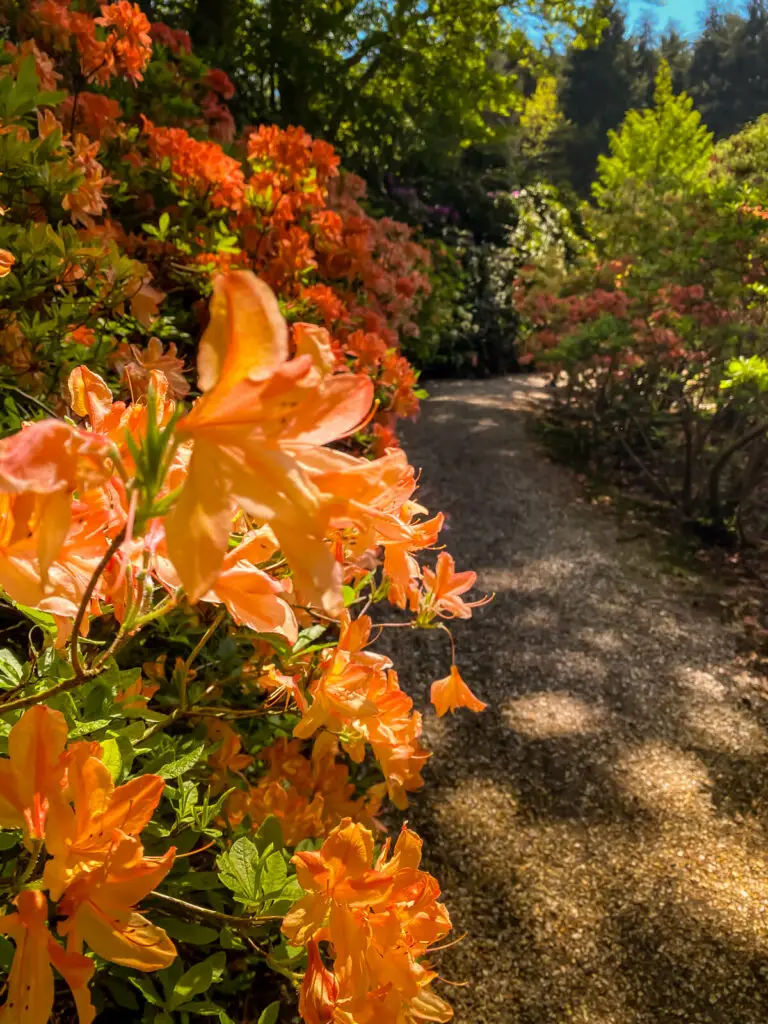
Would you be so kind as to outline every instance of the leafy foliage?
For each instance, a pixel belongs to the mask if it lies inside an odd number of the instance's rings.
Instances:
[[[235,143],[230,79],[195,56],[186,33],[147,19],[129,0],[93,5],[48,1],[7,5],[8,42],[0,65],[0,344],[3,350],[0,462],[0,860],[2,1011],[34,1024],[126,1010],[153,1024],[204,1017],[276,1024],[285,995],[294,992],[305,1021],[446,1021],[452,1016],[425,956],[451,928],[436,879],[419,868],[421,841],[405,829],[393,849],[373,850],[385,800],[402,809],[422,783],[421,718],[387,658],[371,649],[371,606],[387,601],[415,628],[447,630],[446,620],[472,616],[474,572],[458,572],[446,550],[424,565],[416,556],[435,547],[444,520],[415,502],[416,474],[396,442],[395,421],[418,408],[417,377],[401,349],[430,298],[429,255],[402,223],[366,212],[363,182],[341,171],[333,148],[302,130],[263,125]],[[451,664],[450,674],[433,685],[436,713],[484,707]]]
[[[586,443],[614,468],[624,467],[659,500],[675,505],[683,519],[697,521],[720,537],[735,529],[746,543],[759,543],[765,536],[766,438],[764,321],[766,313],[766,218],[762,172],[753,161],[762,137],[758,126],[716,148],[686,96],[672,95],[668,68],[660,67],[654,110],[630,114],[612,142],[612,157],[600,159],[600,177],[593,188],[601,208],[587,217],[595,249],[558,274],[528,272],[520,290],[521,309],[528,322],[530,358],[552,361],[564,375],[566,415],[582,426]]]
[[[190,32],[197,48],[229,74],[238,87],[238,109],[246,122],[270,121],[286,127],[296,123],[342,147],[347,162],[374,187],[382,185],[384,170],[415,180],[423,166],[450,177],[464,148],[507,135],[507,115],[520,108],[520,70],[543,63],[544,48],[531,42],[539,33],[550,45],[558,34],[581,42],[598,31],[601,23],[589,4],[565,0],[535,0],[531,3],[510,2],[500,5],[484,0],[463,0],[446,5],[424,5],[412,1],[330,4],[316,0],[278,6],[258,0],[231,0],[215,9],[204,0],[182,3],[153,0],[144,5],[153,18],[171,19]]]

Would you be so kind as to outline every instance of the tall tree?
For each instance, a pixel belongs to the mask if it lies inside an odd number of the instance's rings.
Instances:
[[[749,0],[743,14],[720,10],[716,5],[709,10],[703,31],[695,44],[688,76],[688,89],[709,127],[722,139],[768,111],[768,5],[765,0]]]
[[[434,170],[451,170],[467,147],[488,142],[506,129],[510,113],[521,105],[520,71],[541,62],[541,56],[563,32],[579,40],[596,29],[601,19],[586,0],[286,0],[142,0],[148,14],[188,29],[200,54],[228,72],[238,88],[235,110],[244,121],[270,121],[281,125],[298,124],[340,146],[346,161],[375,183],[385,173],[428,162]]]
[[[578,193],[586,196],[594,176],[598,155],[607,148],[607,132],[618,127],[632,102],[631,48],[627,36],[624,15],[614,0],[599,0],[596,10],[607,22],[597,46],[587,49],[573,47],[569,49],[564,70],[561,97],[563,113],[568,123],[560,139],[570,182]]]
[[[676,92],[682,92],[687,86],[692,53],[691,45],[687,38],[681,34],[673,24],[669,24],[662,34],[659,42],[658,51],[659,57],[667,62],[671,70],[673,87]]]

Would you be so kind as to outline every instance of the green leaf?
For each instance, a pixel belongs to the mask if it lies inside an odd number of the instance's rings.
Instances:
[[[56,631],[56,626],[54,618],[51,614],[34,608],[23,605],[17,602],[13,602],[16,608],[37,625],[41,626],[45,630],[52,633]]]
[[[262,869],[260,881],[260,888],[267,895],[281,892],[287,879],[287,868],[284,856],[281,852],[277,851],[268,856]]]
[[[83,736],[88,735],[93,732],[103,729],[110,725],[110,720],[106,719],[98,719],[84,722],[70,730],[69,735],[69,740],[77,739]]]
[[[220,951],[216,953],[192,967],[183,974],[176,984],[168,1004],[168,1009],[173,1010],[184,1003],[207,991],[215,981],[219,980],[226,966],[226,954]]]
[[[280,1005],[281,1005],[279,1001],[275,1001],[267,1006],[261,1014],[258,1021],[258,1024],[276,1024],[279,1015]]]
[[[13,848],[21,843],[22,838],[21,833],[13,831],[2,831],[0,834],[0,852],[3,852]]]
[[[284,847],[284,841],[281,823],[277,817],[273,815],[269,815],[260,826],[255,837],[255,842],[259,852],[263,854],[267,852],[270,847],[274,850],[282,850]]]
[[[217,940],[219,933],[218,929],[194,923],[181,921],[174,918],[163,918],[162,920],[158,919],[157,923],[175,940],[192,945],[209,945]]]
[[[195,1014],[202,1016],[214,1016],[218,1018],[221,1024],[236,1024],[223,1008],[209,1001],[204,1001],[184,1005],[178,1008],[179,1012],[183,1012]]]
[[[161,996],[156,987],[150,978],[144,975],[131,975],[128,980],[139,990],[146,1000],[153,1005],[163,1007],[163,1001]]]
[[[307,646],[326,632],[327,626],[316,624],[300,631],[298,639],[291,650],[291,653],[296,654],[304,650]]]
[[[17,685],[21,682],[24,670],[23,665],[10,649],[4,648],[0,650],[0,688],[7,689]]]
[[[174,779],[179,777],[184,774],[197,764],[205,751],[205,744],[202,744],[198,747],[174,761],[157,769],[156,774],[165,779]]]
[[[229,851],[219,856],[217,863],[221,882],[234,893],[239,900],[246,903],[257,903],[259,889],[258,882],[260,855],[259,850],[249,838],[242,837],[235,841]]]
[[[123,769],[123,758],[120,752],[120,744],[115,740],[103,740],[101,745],[102,753],[101,758],[108,770],[113,782],[117,782]]]

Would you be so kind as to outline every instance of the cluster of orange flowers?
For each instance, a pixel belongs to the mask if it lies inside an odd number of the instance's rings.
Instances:
[[[371,822],[385,791],[399,808],[422,782],[421,717],[401,688],[389,659],[367,650],[372,621],[364,614],[353,621],[341,603],[341,584],[371,571],[380,552],[393,603],[412,608],[421,624],[472,613],[462,596],[474,582],[474,573],[455,573],[450,556],[441,551],[435,571],[420,568],[412,553],[434,545],[443,519],[422,520],[424,510],[413,502],[414,472],[398,449],[372,461],[326,447],[363,421],[373,400],[369,378],[332,370],[335,363],[328,333],[318,326],[299,325],[295,357],[288,359],[288,330],[271,290],[249,272],[237,271],[215,280],[210,323],[200,343],[198,369],[201,398],[178,419],[162,373],[152,369],[148,396],[130,406],[115,401],[103,380],[82,366],[70,375],[70,406],[86,427],[57,419],[33,423],[0,443],[0,496],[3,500],[0,584],[14,600],[52,613],[63,644],[81,605],[94,618],[107,606],[128,627],[151,605],[155,587],[165,588],[172,603],[186,597],[225,605],[235,621],[294,642],[307,605],[342,620],[339,641],[316,662],[304,661],[291,676],[269,666],[257,681],[271,696],[286,695],[302,714],[291,741],[260,752],[267,772],[229,797],[230,822],[278,816],[290,841],[330,834],[321,854],[300,856],[297,869],[315,910],[304,922],[304,900],[284,925],[295,942],[309,943],[313,966],[302,999],[310,1007],[325,912],[331,913],[328,937],[337,953],[335,1021],[410,1020],[396,1015],[404,1002],[415,1019],[446,1020],[441,1001],[427,990],[432,974],[418,962],[428,945],[449,928],[431,877],[416,870],[415,837],[404,834],[390,863],[370,870],[370,835],[356,825],[330,831],[342,815]],[[174,855],[147,859],[136,837],[160,799],[161,780],[146,776],[114,791],[96,745],[76,744],[65,752],[66,724],[59,713],[35,706],[13,729],[10,760],[0,770],[0,827],[25,826],[28,841],[44,840],[53,859],[45,868],[46,887],[67,919],[60,928],[79,957],[83,941],[105,958],[152,970],[174,956],[170,942],[132,909],[168,871]],[[213,791],[252,765],[235,731],[218,720],[210,728]],[[49,950],[45,965],[64,963],[41,924],[45,914],[40,895],[21,894],[17,912],[1,924],[20,943],[28,931]],[[385,775],[385,784],[358,799],[338,747],[357,763],[370,746]],[[435,684],[433,695],[440,714],[459,706],[482,708],[452,667],[450,677]],[[352,837],[366,852],[366,867],[336,859],[328,845]],[[366,961],[345,966],[351,927],[371,936]],[[376,964],[384,947],[396,976],[388,982]],[[123,952],[139,932],[146,960]],[[154,484],[146,478],[150,447],[161,470]],[[377,1017],[360,1015],[369,993],[380,1003]],[[270,569],[278,548],[291,574]],[[310,761],[297,743],[317,735]],[[22,984],[26,969],[20,965],[11,979],[12,993]],[[362,877],[364,902],[348,899]],[[90,977],[90,963],[78,960],[82,978]],[[328,861],[334,882],[319,882]],[[159,511],[172,493],[176,499],[167,515]]]
[[[417,375],[399,350],[400,337],[419,333],[414,317],[430,290],[428,252],[411,239],[409,227],[386,218],[374,219],[363,209],[364,183],[353,175],[339,173],[339,158],[328,143],[310,138],[303,129],[262,126],[245,138],[246,163],[223,149],[221,143],[234,138],[234,123],[226,103],[235,90],[225,73],[212,69],[200,80],[199,118],[168,126],[142,115],[139,140],[116,98],[79,88],[40,119],[41,137],[58,128],[71,155],[65,167],[81,175],[81,182],[63,201],[73,220],[146,264],[146,280],[161,297],[173,286],[168,267],[189,265],[206,270],[252,269],[286,300],[289,310],[308,312],[332,332],[338,362],[372,377],[381,400],[372,431],[378,453],[396,444],[394,421],[417,411]],[[26,55],[33,55],[42,86],[53,90],[63,83],[55,62],[75,48],[86,80],[104,86],[118,73],[135,83],[141,79],[151,54],[152,38],[163,44],[169,62],[189,51],[189,38],[158,23],[151,26],[136,4],[123,0],[102,4],[100,18],[72,8],[68,0],[40,0],[32,6],[31,37],[19,45],[15,68]],[[174,219],[182,213],[178,205],[158,209],[153,188],[161,177],[166,187],[169,177],[178,196],[197,205],[181,245],[169,241],[160,246],[108,217],[109,190],[119,181],[128,178],[138,206],[151,214],[169,213]],[[216,250],[214,236],[201,219],[201,207],[222,216],[239,249]],[[210,138],[199,138],[202,127]]]
[[[370,461],[326,446],[354,431],[370,412],[374,388],[367,376],[332,372],[335,362],[328,332],[310,324],[295,327],[296,355],[289,360],[288,330],[272,291],[248,271],[236,271],[215,280],[210,323],[199,345],[198,378],[203,397],[175,424],[174,443],[156,498],[179,493],[169,515],[149,519],[146,538],[132,535],[137,509],[127,482],[137,476],[135,455],[152,431],[165,430],[175,413],[165,377],[157,368],[147,374],[154,382],[155,404],[115,402],[103,379],[82,366],[69,379],[70,409],[87,427],[52,419],[36,423],[0,443],[0,499],[3,503],[0,584],[15,601],[51,612],[59,626],[60,643],[64,643],[92,576],[110,545],[126,534],[90,594],[89,613],[99,615],[102,604],[112,605],[119,620],[140,614],[150,595],[147,576],[173,595],[181,585],[190,599],[224,604],[237,622],[296,641],[299,630],[295,606],[311,605],[337,618],[342,611],[341,584],[368,574],[380,548],[392,602],[416,612],[422,625],[439,616],[468,617],[471,608],[460,597],[475,581],[474,573],[455,574],[450,556],[441,552],[435,572],[421,568],[412,553],[434,545],[443,519],[422,520],[423,508],[412,501],[416,476],[400,450]],[[419,724],[388,663],[363,651],[370,623],[360,618],[342,632],[340,647],[310,688],[314,711],[301,728],[308,737],[324,722],[320,709],[330,700],[333,718],[369,741],[385,769],[393,798],[417,784],[409,770],[401,777],[384,749],[412,750],[417,762]],[[262,569],[279,549],[292,574],[274,576]]]
[[[373,836],[369,830],[346,819],[329,835],[319,851],[298,853],[293,858],[300,884],[306,893],[283,920],[283,931],[292,943],[308,947],[309,963],[300,994],[299,1010],[306,1024],[415,1024],[426,1021],[445,1022],[452,1018],[452,1009],[430,987],[437,974],[421,959],[452,929],[448,913],[438,899],[441,891],[434,877],[419,869],[422,842],[413,832],[403,829],[389,858],[389,843],[373,865]],[[323,964],[319,943],[329,943],[333,958],[332,971]]]
[[[423,781],[422,719],[388,659],[369,648],[375,628],[365,610],[354,619],[355,594],[388,601],[422,627],[444,627],[443,619],[468,618],[478,603],[465,599],[476,574],[458,571],[445,550],[427,567],[416,557],[437,547],[443,520],[416,502],[416,474],[397,444],[393,421],[416,411],[416,374],[398,348],[429,288],[428,258],[402,225],[366,214],[361,180],[341,173],[333,148],[296,128],[261,127],[246,138],[243,162],[221,146],[232,140],[231,83],[224,73],[206,70],[192,88],[201,116],[168,126],[150,105],[140,125],[130,124],[116,98],[81,86],[104,88],[119,74],[136,85],[147,71],[153,37],[180,71],[189,37],[148,20],[130,0],[89,6],[64,0],[32,0],[6,74],[16,75],[33,58],[43,89],[73,88],[58,107],[39,111],[37,139],[22,120],[13,126],[33,146],[60,132],[51,174],[69,178],[62,197],[67,232],[85,246],[93,267],[63,258],[56,291],[76,302],[86,284],[94,296],[91,318],[66,322],[62,347],[83,346],[119,373],[132,402],[117,401],[104,378],[83,365],[70,372],[54,402],[61,418],[30,423],[0,443],[0,588],[14,603],[52,615],[59,649],[69,645],[74,685],[99,673],[123,640],[183,604],[211,604],[228,613],[230,633],[254,646],[237,686],[258,705],[243,713],[292,712],[293,736],[250,747],[222,683],[210,686],[220,707],[190,710],[209,730],[207,779],[211,795],[227,794],[220,828],[245,829],[277,816],[287,845],[323,839],[322,849],[293,859],[306,896],[284,920],[285,937],[309,953],[299,1008],[307,1024],[406,1024],[449,1020],[451,1009],[430,989],[435,974],[422,960],[451,927],[434,878],[419,869],[420,841],[408,831],[374,863],[372,830],[385,797],[402,809]],[[135,909],[171,869],[175,851],[148,858],[138,838],[161,800],[162,779],[143,775],[115,788],[98,743],[68,742],[65,718],[43,704],[52,690],[5,695],[2,713],[29,708],[11,729],[8,759],[0,759],[0,828],[23,829],[29,875],[14,878],[15,908],[0,923],[17,947],[2,1016],[42,1024],[52,1012],[54,968],[71,986],[82,1024],[94,1018],[88,987],[95,966],[82,950],[141,971],[166,967],[177,954],[168,937]],[[176,345],[105,340],[100,303],[120,274],[132,285],[106,309],[150,327],[172,291],[214,292],[197,353],[198,398],[188,410],[178,405],[190,389]],[[454,666],[431,690],[436,712],[483,708]],[[157,662],[115,699],[121,709],[141,717],[166,675]],[[117,642],[83,662],[79,640],[99,617],[118,622]],[[0,351],[22,351],[19,373],[31,366],[20,313],[11,312],[0,332]],[[136,200],[123,225],[111,213],[110,192],[121,181]],[[359,766],[370,752],[384,780],[361,792]],[[298,642],[302,629],[321,621],[327,641],[306,652]],[[0,277],[22,272],[24,261],[0,249]],[[48,928],[53,903],[66,950]],[[128,223],[137,211],[160,229]],[[171,715],[178,738],[190,719]],[[41,206],[30,214],[42,223],[50,216]]]
[[[258,759],[266,768],[255,784],[237,790],[229,797],[226,807],[227,820],[234,828],[248,815],[254,828],[258,827],[271,815],[280,821],[286,845],[293,847],[304,839],[325,836],[346,816],[373,826],[380,809],[385,786],[381,784],[371,787],[361,796],[356,796],[347,765],[338,759],[339,741],[332,733],[324,732],[315,740],[310,758],[302,753],[303,744],[298,740],[281,740],[259,751]],[[217,774],[226,766],[228,779],[249,767],[255,759],[240,752],[240,739],[228,725],[218,721],[209,726],[209,736],[222,745],[210,759]]]
[[[0,1017],[42,1024],[50,1019],[54,998],[53,966],[69,985],[74,996],[81,1024],[90,1024],[95,1016],[88,989],[95,966],[82,950],[85,945],[105,960],[147,972],[169,966],[177,951],[165,932],[135,910],[136,904],[146,897],[171,870],[176,852],[172,847],[161,857],[147,857],[138,837],[150,820],[163,792],[164,782],[159,776],[142,775],[116,788],[101,758],[100,744],[82,741],[67,745],[67,723],[61,712],[35,705],[11,729],[8,740],[9,757],[0,759],[0,828],[22,829],[33,867],[44,849],[49,856],[42,873],[42,888],[24,889],[15,900],[16,912],[0,917],[0,933],[12,937],[17,949],[9,975],[7,998]],[[67,939],[66,951],[48,930],[49,900],[56,905],[59,934]]]
[[[205,196],[213,208],[225,208],[232,211],[240,210],[245,196],[245,177],[240,162],[227,155],[217,142],[196,140],[183,128],[156,127],[147,118],[142,117],[143,133],[147,141],[148,159],[156,165],[165,167],[167,161],[171,175],[185,193],[200,197]]]
[[[78,53],[81,72],[87,80],[106,86],[115,75],[123,75],[134,83],[141,80],[152,51],[150,23],[137,4],[122,0],[100,4],[101,16],[95,18],[83,11],[72,9],[70,0],[38,0],[32,11],[39,21],[44,42],[56,52],[69,52],[74,47]]]

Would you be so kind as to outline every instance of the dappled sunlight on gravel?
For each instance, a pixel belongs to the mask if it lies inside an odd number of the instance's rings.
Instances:
[[[500,709],[503,716],[515,731],[531,738],[547,739],[560,736],[583,735],[601,730],[607,725],[607,719],[604,708],[588,704],[566,693],[543,693],[520,697],[510,701]]]
[[[423,834],[428,865],[440,876],[460,942],[434,957],[441,977],[470,986],[448,989],[460,1024],[766,1024],[768,1013],[768,705],[764,684],[736,663],[735,638],[726,626],[692,607],[690,587],[662,575],[643,542],[618,543],[612,516],[583,503],[573,474],[547,461],[526,428],[526,412],[547,398],[539,379],[513,379],[435,384],[420,421],[405,436],[414,465],[424,467],[423,501],[447,510],[457,567],[480,566],[477,592],[496,592],[496,599],[470,622],[453,624],[459,666],[470,687],[490,706],[483,714],[425,718],[425,739],[438,754],[426,767],[427,787],[413,799],[407,818]],[[445,637],[393,629],[383,637],[409,692],[419,701],[448,668]]]

